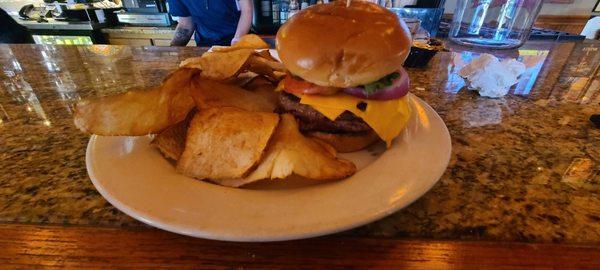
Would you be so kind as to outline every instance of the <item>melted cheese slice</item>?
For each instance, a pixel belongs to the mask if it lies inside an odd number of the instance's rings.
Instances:
[[[360,99],[343,93],[338,94],[325,96],[319,95],[303,95],[299,96],[301,99],[299,103],[309,105],[333,121],[345,111],[349,111],[361,118],[385,141],[390,148],[392,140],[400,134],[408,122],[410,115],[410,108],[407,96],[396,100],[381,101]],[[362,102],[367,104],[365,111],[358,109],[357,105]]]

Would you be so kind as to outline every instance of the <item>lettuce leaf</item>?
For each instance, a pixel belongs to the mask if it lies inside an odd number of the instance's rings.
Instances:
[[[374,82],[367,84],[363,85],[364,90],[367,95],[373,94],[379,90],[383,88],[385,88],[393,84],[393,81],[401,75],[397,72],[396,72],[389,74],[378,80]]]

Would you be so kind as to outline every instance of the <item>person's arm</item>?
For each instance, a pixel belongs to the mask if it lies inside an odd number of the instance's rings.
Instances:
[[[241,13],[240,17],[234,37],[231,42],[232,45],[239,40],[240,37],[248,33],[250,29],[252,23],[253,11],[253,4],[251,0],[239,0],[240,11]]]
[[[186,46],[189,42],[194,32],[194,26],[191,15],[187,17],[179,17],[177,27],[176,27],[174,36],[170,44],[172,46]]]

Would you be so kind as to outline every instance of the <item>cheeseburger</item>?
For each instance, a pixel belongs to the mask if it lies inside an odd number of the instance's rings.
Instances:
[[[359,150],[381,139],[390,146],[392,140],[397,137],[406,125],[409,117],[409,108],[407,98],[409,79],[402,66],[411,48],[411,37],[408,28],[395,14],[378,5],[361,1],[353,1],[347,8],[346,1],[337,1],[332,3],[316,5],[301,11],[286,22],[277,33],[276,46],[280,58],[288,73],[279,88],[283,90],[280,96],[280,111],[295,115],[303,132],[328,142],[341,152],[350,152]]]

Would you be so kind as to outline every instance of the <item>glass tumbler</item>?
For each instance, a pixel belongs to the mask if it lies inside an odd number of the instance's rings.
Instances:
[[[462,45],[484,47],[498,49],[511,49],[519,47],[528,39],[531,29],[537,17],[542,5],[542,0],[458,0],[454,13],[449,35],[450,40]]]

